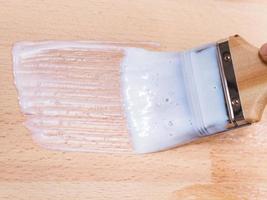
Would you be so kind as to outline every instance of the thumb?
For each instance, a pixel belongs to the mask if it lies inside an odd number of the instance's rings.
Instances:
[[[267,63],[267,43],[266,43],[260,48],[259,53],[263,61]]]

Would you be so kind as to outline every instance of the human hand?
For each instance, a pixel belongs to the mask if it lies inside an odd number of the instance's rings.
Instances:
[[[266,64],[267,62],[267,43],[266,43],[263,45],[262,46],[259,51],[259,53],[262,59]]]

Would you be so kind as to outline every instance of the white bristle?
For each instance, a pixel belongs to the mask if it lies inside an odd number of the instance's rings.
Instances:
[[[121,77],[122,83],[122,91],[124,95],[124,104],[128,125],[135,151],[139,153],[155,152],[173,147],[188,142],[201,136],[220,132],[225,130],[227,122],[227,116],[217,60],[216,55],[216,47],[213,45],[208,46],[181,53],[171,53],[153,52],[140,49],[127,49],[126,54],[121,65],[122,69],[122,73]]]

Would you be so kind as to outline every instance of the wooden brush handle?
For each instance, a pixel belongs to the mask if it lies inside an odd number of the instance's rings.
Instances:
[[[260,120],[265,107],[267,102],[267,64],[263,63],[259,56],[259,49],[246,42],[244,39],[237,35],[229,38],[229,44],[233,63],[240,96],[244,115],[245,119],[250,122],[256,122]]]

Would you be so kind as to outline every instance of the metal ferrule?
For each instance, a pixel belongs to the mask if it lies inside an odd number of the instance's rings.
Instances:
[[[246,125],[247,125],[251,124],[245,120],[242,108],[242,105],[240,97],[237,83],[235,75],[233,63],[228,40],[221,40],[223,41],[218,41],[216,45],[219,64],[220,73],[224,94],[226,107],[229,118],[229,126],[226,128],[235,128]]]

